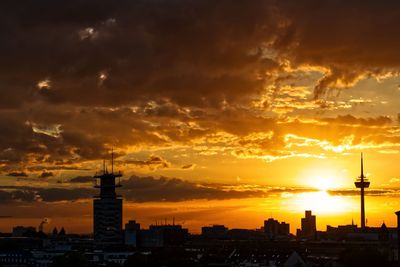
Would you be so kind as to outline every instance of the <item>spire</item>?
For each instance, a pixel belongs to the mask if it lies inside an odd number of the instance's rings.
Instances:
[[[363,168],[363,154],[361,151],[361,176],[360,177],[363,181],[363,178],[366,178],[364,177]]]
[[[66,231],[65,231],[64,227],[62,227],[58,234],[60,236],[65,236],[66,235]]]

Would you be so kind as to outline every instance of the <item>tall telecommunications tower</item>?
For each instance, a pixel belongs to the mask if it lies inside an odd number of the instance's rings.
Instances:
[[[361,192],[361,229],[365,229],[365,223],[366,221],[365,216],[365,212],[364,193],[364,188],[368,188],[370,184],[370,183],[364,174],[363,169],[363,155],[361,152],[361,174],[355,182],[355,184],[356,188],[360,188]]]

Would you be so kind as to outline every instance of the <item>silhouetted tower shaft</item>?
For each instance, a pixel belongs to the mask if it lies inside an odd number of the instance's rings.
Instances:
[[[356,188],[360,188],[361,194],[361,228],[364,229],[365,229],[365,221],[366,223],[365,214],[365,207],[364,192],[364,188],[368,188],[370,184],[370,183],[364,175],[363,168],[363,155],[361,152],[361,173],[360,177],[356,180],[355,184]]]
[[[122,242],[122,198],[116,194],[116,188],[121,186],[119,182],[117,184],[115,180],[120,178],[122,175],[120,172],[116,173],[113,172],[113,154],[112,152],[111,169],[111,173],[109,173],[104,162],[102,173],[95,175],[96,183],[95,187],[100,189],[100,194],[94,197],[94,218],[93,223],[94,239],[96,244],[116,244]],[[96,181],[99,180],[99,183]]]

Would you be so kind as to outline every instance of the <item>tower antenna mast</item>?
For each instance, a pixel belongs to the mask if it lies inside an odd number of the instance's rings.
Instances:
[[[361,204],[361,228],[364,229],[365,229],[366,225],[365,212],[364,190],[364,189],[369,187],[370,183],[364,174],[363,169],[363,155],[361,152],[361,174],[358,178],[355,183],[356,188],[360,188]]]

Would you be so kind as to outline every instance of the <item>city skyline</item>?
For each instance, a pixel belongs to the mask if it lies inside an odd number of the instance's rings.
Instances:
[[[94,238],[97,244],[117,244],[121,241],[123,222],[136,221],[138,218],[133,217],[123,218],[123,213],[124,207],[122,201],[125,198],[115,190],[121,186],[121,177],[124,175],[119,171],[114,172],[114,152],[111,150],[111,161],[109,166],[107,161],[103,159],[102,170],[95,173],[93,177],[93,188],[100,188],[100,194],[93,195],[92,218],[92,226]],[[313,201],[320,201],[320,207],[329,213],[330,208],[325,205],[330,205],[325,198],[332,194],[345,195],[349,193],[339,189],[337,192],[316,186],[314,190],[305,188],[294,188],[288,190],[299,190],[300,194],[315,194]],[[368,225],[368,220],[365,214],[365,194],[369,195],[367,190],[361,189],[361,197],[358,199],[361,204],[361,210],[358,215],[361,217],[358,227],[362,230],[368,227],[379,227],[379,225]],[[370,183],[368,179],[364,174],[364,168],[363,153],[360,154],[360,174],[354,183],[356,188],[361,188],[361,184],[368,183],[363,187],[368,188]],[[151,218],[156,221],[149,222],[148,227],[159,226],[175,225],[175,213],[172,218]],[[324,225],[316,223],[315,215],[312,223],[315,235],[315,230],[322,231],[333,226],[334,221],[330,219],[328,224]],[[290,222],[287,226],[287,232],[294,234],[298,237],[303,235],[297,231],[304,228],[303,221],[306,219],[301,219],[300,227],[289,228]],[[52,221],[48,218],[43,218],[39,224],[38,231],[42,231]],[[342,225],[353,225],[357,228],[357,219],[352,218],[350,223],[341,221]],[[208,226],[217,225],[225,225],[226,221],[221,220],[214,222],[210,222]],[[275,187],[269,187],[271,191],[281,192],[283,188]],[[306,218],[311,216],[312,209],[306,209]],[[191,229],[192,234],[200,233],[199,229]],[[64,227],[63,225],[52,225],[52,229]],[[300,207],[310,207],[309,204],[300,203]],[[274,215],[280,218],[288,218],[278,213]],[[272,211],[268,220],[274,220]],[[341,212],[346,214],[347,210],[341,210]],[[241,228],[234,225],[230,228]],[[381,218],[384,225],[386,220]],[[89,232],[82,232],[85,234],[92,234]],[[206,225],[201,225],[202,230]],[[2,218],[10,218],[7,215]],[[310,237],[309,233],[304,235]],[[46,232],[50,233],[51,228]],[[341,225],[339,220],[337,225]],[[247,228],[242,226],[242,230]],[[15,224],[10,227],[14,228]],[[364,225],[362,222],[364,217]],[[261,228],[257,227],[253,230]],[[185,222],[178,222],[184,224]],[[339,209],[344,207],[340,206]],[[24,226],[32,227],[27,225]]]
[[[91,234],[93,222],[93,174],[103,168],[103,160],[110,161],[111,151],[114,157],[112,166],[123,173],[119,194],[123,195],[122,225],[134,219],[146,226],[173,216],[192,232],[199,232],[203,225],[224,224],[231,228],[257,228],[269,217],[290,223],[292,234],[299,228],[304,211],[310,209],[318,218],[316,228],[324,231],[326,225],[360,224],[360,190],[353,184],[360,175],[360,152],[364,154],[365,175],[371,184],[365,193],[367,226],[396,226],[397,220],[394,212],[400,209],[400,171],[397,167],[400,153],[400,28],[400,4],[396,1],[351,0],[313,1],[267,0],[263,1],[161,0],[84,1],[76,0],[58,2],[43,0],[24,3],[13,1],[1,4],[0,16],[0,232],[10,232],[15,225],[38,226],[46,217],[48,221],[44,228],[65,227],[71,232]]]

